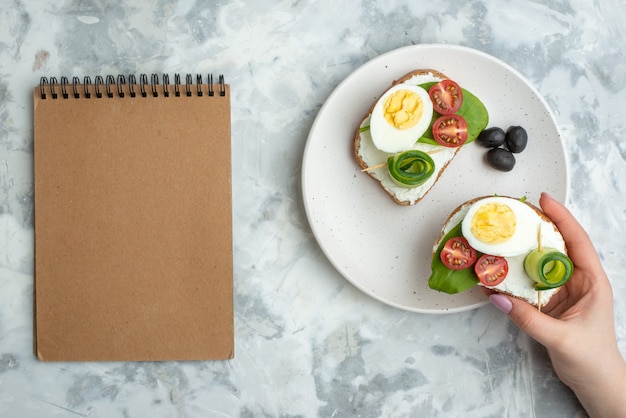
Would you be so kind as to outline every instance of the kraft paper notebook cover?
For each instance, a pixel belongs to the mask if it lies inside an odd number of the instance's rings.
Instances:
[[[221,76],[218,83],[189,75],[185,79],[142,75],[138,79],[108,76],[91,79],[43,78],[34,93],[35,259],[35,347],[38,358],[45,361],[136,361],[229,359],[234,356],[231,179],[230,89]]]

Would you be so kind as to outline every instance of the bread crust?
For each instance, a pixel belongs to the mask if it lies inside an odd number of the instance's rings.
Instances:
[[[465,202],[456,207],[450,214],[442,226],[441,233],[434,244],[432,256],[435,257],[439,246],[446,234],[454,225],[450,225],[452,220],[457,213],[462,210],[485,198],[494,197],[486,195],[487,196],[476,197]],[[560,233],[557,227],[547,215],[538,207],[527,201],[521,202],[525,204],[535,211],[540,218],[550,224],[559,235]],[[524,300],[534,306],[538,306],[538,302],[525,299],[513,293],[494,288],[488,288],[495,292],[504,294]],[[542,306],[546,305],[549,301],[562,288],[558,288],[554,289],[549,298],[542,298],[541,304]],[[499,196],[501,197],[519,200],[521,199],[508,196]],[[565,246],[564,251],[567,255],[567,249]]]
[[[360,121],[357,126],[353,142],[353,153],[358,164],[362,170],[366,170],[370,166],[360,157],[361,138],[360,127],[365,120],[370,117],[377,101],[374,101],[366,113]],[[446,75],[439,71],[431,69],[416,69],[393,81],[389,87],[382,93],[380,97],[391,88],[396,85],[404,82],[416,76],[429,74],[441,80],[448,79]],[[412,205],[417,203],[429,192],[432,187],[427,190],[419,197],[412,201],[401,200],[392,192],[383,186],[382,182],[369,171],[363,171],[367,174],[378,183],[383,190],[390,196],[395,203],[404,206]],[[453,155],[442,167],[437,173],[433,187],[449,164],[456,155],[461,147],[457,147],[454,151]]]

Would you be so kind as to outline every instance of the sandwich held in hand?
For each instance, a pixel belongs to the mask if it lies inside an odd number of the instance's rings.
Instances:
[[[371,107],[360,124],[354,138],[354,154],[361,169],[378,182],[391,198],[400,205],[411,205],[417,203],[431,189],[462,146],[475,140],[488,124],[488,113],[482,102],[470,92],[440,72],[430,69],[412,71],[393,83]]]
[[[433,248],[432,273],[428,283],[430,288],[452,294],[464,291],[478,284],[509,295],[523,299],[536,306],[544,306],[572,276],[573,264],[568,257],[564,240],[557,228],[541,210],[522,199],[497,196],[474,198],[458,206],[447,219]]]

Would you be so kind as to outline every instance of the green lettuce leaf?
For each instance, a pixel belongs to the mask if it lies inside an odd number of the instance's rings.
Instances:
[[[461,229],[461,222],[447,233],[441,241],[439,246],[433,257],[431,264],[431,268],[432,272],[428,283],[430,288],[447,293],[452,294],[462,292],[478,284],[478,280],[472,267],[462,270],[453,270],[446,268],[440,258],[441,251],[448,239],[457,236],[462,236]]]
[[[468,126],[468,137],[465,144],[472,143],[486,127],[489,121],[489,116],[486,108],[482,102],[468,90],[461,88],[463,93],[463,100],[461,108],[455,113],[464,117]],[[419,142],[435,145],[439,145],[434,139],[432,133],[432,123],[442,115],[433,111],[433,117],[429,128],[418,141]],[[430,82],[419,85],[427,91],[433,86],[436,82]]]

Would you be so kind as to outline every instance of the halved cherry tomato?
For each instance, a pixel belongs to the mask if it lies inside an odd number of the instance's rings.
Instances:
[[[463,99],[463,95],[461,87],[457,83],[452,80],[446,79],[432,86],[429,90],[429,94],[433,103],[433,107],[435,111],[443,115],[448,115],[453,114],[460,109]]]
[[[498,256],[484,254],[476,262],[474,266],[474,270],[480,282],[486,286],[495,286],[501,283],[506,277],[508,273],[508,263],[505,258]]]
[[[464,144],[468,137],[467,130],[467,122],[462,116],[456,115],[446,115],[439,117],[434,123],[433,121],[432,131],[434,139],[440,144],[447,147],[458,147]]]
[[[457,236],[449,239],[444,245],[440,254],[440,259],[447,268],[454,270],[462,270],[470,267],[476,260],[476,250],[470,246],[467,240],[463,237]]]

